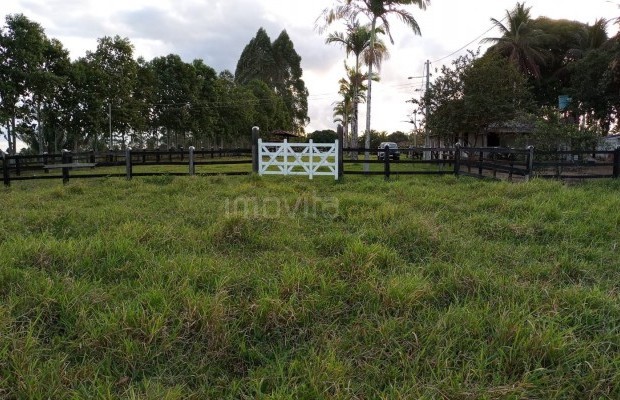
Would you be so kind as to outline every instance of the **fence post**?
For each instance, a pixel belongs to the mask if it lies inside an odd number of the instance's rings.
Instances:
[[[16,176],[20,176],[21,175],[21,171],[20,160],[19,155],[15,155],[15,172]]]
[[[527,169],[526,170],[525,180],[526,182],[530,180],[533,172],[534,151],[534,147],[531,145],[526,147],[528,152],[526,158]]]
[[[384,155],[383,153],[384,159],[384,171],[385,179],[387,182],[390,178],[390,163],[389,158],[390,160],[390,149],[389,145],[385,145],[384,150]]]
[[[43,164],[45,167],[48,163],[48,152],[44,152],[43,155]],[[49,169],[45,168],[44,169],[44,173],[49,173]]]
[[[195,162],[194,158],[195,154],[194,155],[195,148],[194,146],[190,146],[189,149],[189,174],[191,175],[195,175]]]
[[[258,148],[258,154],[259,160],[262,159],[261,155],[262,139],[258,138],[257,144]],[[263,175],[261,173],[260,165],[259,164],[258,173],[259,175]]]
[[[485,152],[481,151],[479,153],[479,175],[482,175],[483,173],[483,165],[482,167],[484,157],[484,153]]]
[[[259,164],[258,155],[258,145],[259,131],[259,127],[255,126],[252,129],[251,139],[252,143],[251,147],[252,155],[252,172],[254,173],[258,173]]]
[[[344,173],[343,150],[344,136],[344,131],[343,126],[339,124],[337,127],[337,167],[338,171],[337,176],[339,177],[336,179],[341,180]]]
[[[613,178],[619,178],[620,176],[620,146],[619,146],[615,149],[614,153],[613,170]]]
[[[131,147],[127,147],[125,152],[126,170],[126,179],[131,181],[132,177],[132,160]]]
[[[9,187],[10,185],[9,163],[9,156],[6,152],[2,154],[3,162],[3,181],[5,186]]]
[[[461,146],[459,142],[458,141],[455,145],[454,162],[454,174],[458,177],[460,173],[461,155]]]
[[[65,184],[69,182],[69,167],[65,166],[70,163],[71,163],[72,159],[70,150],[62,149],[62,158],[61,162],[65,165],[62,169],[62,174],[63,184]]]
[[[313,179],[314,169],[314,162],[313,157],[314,159],[314,149],[313,140],[311,139],[310,138],[308,143],[309,145],[308,151],[309,149],[309,179],[311,180]]]

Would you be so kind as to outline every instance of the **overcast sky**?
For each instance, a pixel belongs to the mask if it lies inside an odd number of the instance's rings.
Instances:
[[[95,50],[98,37],[118,35],[129,38],[135,47],[135,55],[148,59],[173,53],[178,54],[187,62],[199,58],[218,71],[227,69],[233,72],[242,50],[260,27],[264,27],[273,41],[285,28],[302,58],[303,78],[309,90],[309,114],[311,121],[306,130],[333,128],[332,103],[337,100],[338,80],[344,75],[343,62],[344,51],[337,46],[326,45],[323,37],[315,29],[315,22],[323,9],[335,3],[330,0],[53,0],[0,0],[0,13],[3,17],[8,14],[22,13],[43,26],[48,36],[59,39],[69,50],[73,59],[83,56],[87,50]],[[412,107],[405,101],[420,93],[413,90],[424,87],[421,78],[406,79],[423,75],[423,64],[427,59],[433,62],[431,72],[465,52],[451,53],[473,41],[467,48],[476,49],[480,44],[480,37],[498,36],[495,29],[485,33],[492,25],[489,18],[501,19],[517,2],[513,0],[433,0],[427,10],[411,9],[421,28],[422,36],[415,36],[396,20],[391,21],[395,44],[390,46],[391,58],[385,62],[381,74],[381,82],[373,84],[372,129],[391,131],[409,131],[412,125],[404,121],[410,118]],[[526,0],[533,17],[544,16],[556,19],[567,19],[590,23],[601,17],[610,18],[619,16],[618,0]],[[615,33],[618,27],[610,25],[609,34]],[[360,118],[364,121],[365,109],[362,105]]]

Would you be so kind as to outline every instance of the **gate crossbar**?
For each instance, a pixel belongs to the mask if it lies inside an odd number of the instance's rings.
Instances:
[[[259,175],[306,175],[311,179],[315,176],[333,176],[338,179],[338,143],[337,139],[334,143],[315,143],[311,140],[307,143],[288,143],[285,139],[283,143],[267,142],[258,139],[259,155]]]

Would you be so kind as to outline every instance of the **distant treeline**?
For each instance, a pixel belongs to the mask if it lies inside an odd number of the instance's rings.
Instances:
[[[0,129],[9,144],[9,153],[16,153],[18,140],[24,142],[29,152],[54,152],[60,149],[91,149],[122,148],[128,145],[138,148],[205,146],[234,143],[240,145],[248,141],[252,126],[258,126],[265,131],[280,129],[300,132],[307,123],[307,91],[301,77],[300,58],[285,30],[272,44],[262,27],[242,52],[234,76],[228,69],[219,73],[199,59],[187,63],[174,53],[148,61],[134,57],[134,49],[129,39],[117,36],[99,38],[96,50],[72,62],[62,42],[47,37],[41,25],[18,13],[6,16],[6,25],[0,29]]]

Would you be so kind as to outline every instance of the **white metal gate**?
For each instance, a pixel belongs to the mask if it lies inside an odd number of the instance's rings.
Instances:
[[[307,175],[311,179],[315,176],[333,176],[338,180],[338,139],[333,143],[313,143],[311,139],[309,143],[289,143],[285,140],[281,143],[262,142],[259,138],[258,143],[259,152],[258,156],[259,164],[259,175]]]

